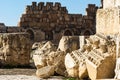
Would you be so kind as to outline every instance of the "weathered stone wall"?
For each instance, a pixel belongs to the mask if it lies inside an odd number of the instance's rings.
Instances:
[[[31,28],[36,32],[37,29],[42,30],[40,31],[44,32],[45,36],[44,35],[44,40],[54,40],[52,41],[60,40],[61,37],[59,38],[54,37],[57,35],[63,36],[64,35],[68,36],[79,35],[85,35],[83,34],[87,35],[94,34],[96,30],[95,27],[95,21],[96,23],[95,19],[97,8],[94,4],[89,4],[87,9],[86,7],[86,9],[87,15],[77,14],[69,14],[66,8],[67,7],[62,7],[60,3],[57,2],[54,4],[50,2],[48,2],[47,1],[46,6],[44,2],[38,2],[40,3],[32,2],[32,5],[28,5],[25,12],[20,19],[20,21],[18,25],[19,26],[25,29],[27,29]],[[34,34],[34,35],[35,36],[37,34]]]
[[[42,31],[40,30],[36,30],[34,31],[35,35],[35,41],[41,41],[45,40],[45,33]]]
[[[15,27],[11,26],[6,26],[6,33],[16,33],[21,32],[25,32],[25,29],[24,29],[20,27],[14,26]]]
[[[32,2],[32,5],[27,5],[25,13],[23,14],[22,15],[18,24],[19,25],[15,27],[13,26],[5,26],[5,24],[3,28],[3,26],[1,27],[0,25],[0,32],[3,33],[8,33],[21,32],[25,32],[29,33],[30,37],[30,38],[33,42],[46,40],[50,40],[54,42],[58,43],[62,36],[69,36],[88,35],[95,34],[96,32],[96,27],[95,29],[96,21],[96,12],[98,8],[95,4],[89,4],[87,9],[86,7],[86,15],[78,14],[69,14],[66,8],[66,7],[61,6],[61,4],[57,2],[53,4],[52,2],[48,2],[47,1],[46,6],[44,2],[35,3],[37,2]]]
[[[35,29],[29,28],[24,30],[26,31],[25,32],[29,34],[31,41],[36,42],[42,41],[45,40],[45,33],[39,29]]]
[[[97,33],[111,34],[116,34],[120,32],[120,24],[119,20],[120,22],[119,17],[119,8],[110,8],[108,9],[98,9],[97,13],[97,17],[95,18],[97,18],[96,23],[96,27]]]
[[[29,65],[30,55],[30,48],[31,48],[30,44],[29,40],[30,41],[28,34],[22,33],[4,33],[2,34],[1,32],[0,37],[0,66],[6,65],[15,66],[24,66]]]

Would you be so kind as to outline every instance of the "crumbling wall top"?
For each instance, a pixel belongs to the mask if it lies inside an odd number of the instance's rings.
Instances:
[[[92,16],[95,17],[96,13],[96,12],[98,8],[95,4],[88,4],[88,8],[86,8],[86,11],[88,16]]]
[[[4,23],[0,23],[0,27],[5,27],[5,24]]]
[[[65,13],[67,13],[68,12],[66,8],[67,7],[63,7],[62,8],[61,3],[57,2],[53,3],[54,2],[46,2],[46,4],[43,2],[36,3],[38,2],[32,2],[32,5],[27,5],[26,10],[26,12],[35,11],[46,11],[46,12],[50,10],[57,11],[61,11]]]

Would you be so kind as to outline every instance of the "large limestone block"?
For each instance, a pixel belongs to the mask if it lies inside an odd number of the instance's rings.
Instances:
[[[97,65],[88,60],[86,60],[86,63],[88,72],[90,79],[94,80],[98,79],[102,79],[113,78],[115,73],[114,74],[115,64],[115,59],[111,56],[106,57],[104,60],[102,60],[100,64]]]
[[[69,53],[65,56],[65,66],[67,70],[68,74],[68,76],[73,77],[78,77],[79,73],[78,67],[79,68],[78,64],[76,64],[76,63]]]
[[[34,63],[37,68],[38,69],[39,69],[47,65],[45,56],[39,55],[33,55],[33,57]]]
[[[30,51],[31,47],[29,37],[29,35],[24,33],[6,33],[2,34],[1,32],[0,37],[0,51],[3,57],[4,58],[0,59],[2,64],[5,65],[15,66],[19,65],[24,66],[29,64],[30,56]]]
[[[76,64],[74,60],[69,53],[65,56],[65,64],[66,68],[74,68],[72,67],[76,66]]]
[[[97,10],[96,19],[96,33],[101,33],[109,35],[111,34],[115,34],[119,33],[119,25],[120,27],[119,22],[119,16],[116,16],[116,15],[119,10],[119,8],[115,7],[111,8],[103,9],[99,9]],[[111,4],[107,3],[108,6],[111,6],[109,5]],[[110,1],[110,0],[106,0],[108,1]],[[105,0],[103,0],[105,1],[107,1]]]
[[[36,75],[41,78],[47,78],[53,75],[54,75],[54,67],[52,66],[48,66],[44,67],[40,69],[39,68],[36,72]]]
[[[67,51],[69,48],[68,42],[69,38],[67,37],[62,37],[59,43],[58,49],[60,49],[62,51]]]
[[[59,44],[58,49],[60,49],[62,51],[69,52],[79,49],[79,37],[65,36],[63,36],[60,41]]]
[[[54,65],[55,67],[55,72],[60,75],[65,75],[65,71],[66,69],[64,64],[65,56],[65,52],[61,51],[55,51],[57,52],[52,52],[48,55],[47,62],[48,65]]]

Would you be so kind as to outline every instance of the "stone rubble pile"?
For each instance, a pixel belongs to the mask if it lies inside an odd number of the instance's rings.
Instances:
[[[109,39],[105,36],[101,34],[97,34],[93,36],[90,36],[90,38],[87,38],[86,41],[87,42],[83,47],[83,48],[78,50],[72,51],[73,52],[67,54],[65,58],[65,65],[69,76],[71,77],[75,77],[84,78],[88,77],[93,80],[100,79],[108,78],[112,78],[114,77],[115,61],[115,42],[111,39]]]
[[[71,37],[63,36],[61,40],[60,41],[58,49],[54,44],[49,41],[46,43],[41,47],[37,47],[36,50],[34,50],[32,54],[33,54],[33,58],[35,65],[37,68],[36,75],[42,78],[45,78],[55,74],[55,73],[63,76],[67,75],[66,73],[65,62],[64,64],[65,59],[64,59],[66,55],[66,53],[71,51],[72,50],[79,49],[79,37]],[[40,73],[44,71],[45,71],[45,73]],[[33,46],[34,48],[36,43]],[[40,44],[39,42],[37,45]],[[54,71],[51,71],[52,70]],[[47,73],[49,74],[46,74]]]
[[[79,47],[79,38],[75,37],[73,37],[63,36],[59,44],[58,49],[50,42],[45,43],[42,47],[38,48],[34,51],[33,57],[35,65],[37,68],[36,75],[42,78],[46,78],[51,76],[55,74],[56,73],[60,75],[66,76],[69,77],[89,78],[93,80],[106,78],[110,78],[114,76],[115,62],[115,48],[116,48],[114,39],[113,39],[108,36],[106,36],[102,34],[97,34],[93,36],[91,36],[88,38],[86,38],[86,42],[80,50]],[[46,72],[43,72],[44,71]]]
[[[57,49],[51,42],[47,42],[42,48],[39,48],[34,51],[33,58],[35,65],[37,68],[36,74],[38,77],[45,78],[49,77],[53,75],[55,74],[53,73],[61,74],[59,75],[64,75],[65,68],[64,64],[64,60],[65,54],[63,51],[57,51]]]

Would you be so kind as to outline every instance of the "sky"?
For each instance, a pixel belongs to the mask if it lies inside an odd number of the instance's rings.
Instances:
[[[17,24],[19,21],[21,16],[25,11],[26,5],[31,5],[33,1],[40,2],[60,2],[62,6],[66,6],[67,9],[69,13],[78,14],[85,14],[85,8],[87,8],[87,5],[90,4],[97,4],[95,5],[100,6],[100,0],[1,0],[0,3],[0,23],[5,23],[6,26],[17,26]]]

